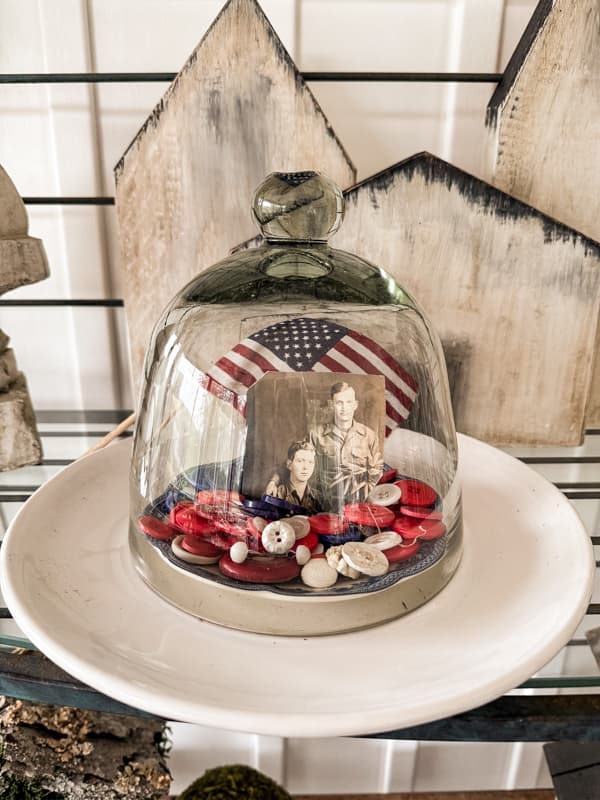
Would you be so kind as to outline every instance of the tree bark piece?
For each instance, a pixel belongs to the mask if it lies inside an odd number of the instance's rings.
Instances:
[[[0,392],[0,471],[4,471],[17,468],[29,464],[37,464],[41,462],[42,454],[42,449],[24,373],[18,373],[17,378],[10,386],[7,392]]]
[[[0,768],[0,796],[7,797],[11,788],[20,785],[24,791],[19,797],[27,798],[27,789],[33,793],[33,787],[62,797],[80,800],[157,799],[167,794],[170,783],[170,776],[158,744],[164,736],[164,723],[156,718],[134,717],[37,704],[3,698],[0,713],[0,737],[2,744],[2,762]]]
[[[8,174],[0,166],[0,294],[26,284],[33,283],[48,277],[49,269],[42,240],[28,236],[28,220],[24,204]]]
[[[600,161],[600,9],[597,0],[541,0],[508,65],[503,78],[488,105],[486,122],[489,130],[489,176],[495,185],[600,242],[600,217],[598,210],[597,165]],[[597,359],[585,423],[590,427],[600,426],[600,364]],[[595,357],[600,350],[600,337]]]
[[[315,99],[255,0],[229,0],[145,124],[116,168],[116,196],[124,289],[135,390],[140,380],[144,354],[149,343],[151,331],[167,301],[196,274],[227,255],[229,249],[255,232],[249,209],[255,188],[272,171],[322,170],[343,187],[354,182],[354,168]]]
[[[387,270],[422,304],[442,339],[448,365],[457,430],[499,445],[573,445],[581,443],[590,384],[600,299],[600,245],[471,175],[425,152],[412,157],[357,185],[346,193],[345,222],[331,242],[333,246],[352,251]]]

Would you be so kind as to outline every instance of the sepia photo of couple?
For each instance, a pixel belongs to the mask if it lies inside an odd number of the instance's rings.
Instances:
[[[244,467],[243,493],[247,496],[257,497],[269,495],[310,514],[321,512],[339,513],[346,503],[365,501],[383,472],[383,440],[385,428],[385,389],[383,376],[322,373],[273,373],[260,380],[249,393],[247,412],[248,434]]]

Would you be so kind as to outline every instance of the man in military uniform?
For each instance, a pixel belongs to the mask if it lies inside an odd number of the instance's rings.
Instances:
[[[317,426],[310,434],[310,439],[316,450],[317,464],[316,477],[319,500],[324,510],[339,512],[346,503],[365,501],[383,473],[383,462],[377,435],[372,429],[353,419],[358,405],[353,387],[344,381],[332,385],[330,393],[334,421]]]

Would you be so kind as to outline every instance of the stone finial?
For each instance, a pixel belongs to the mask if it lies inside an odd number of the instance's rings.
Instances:
[[[28,236],[28,219],[24,204],[8,174],[0,167],[0,295],[18,287],[45,279],[49,276],[49,268],[43,244],[40,239]]]

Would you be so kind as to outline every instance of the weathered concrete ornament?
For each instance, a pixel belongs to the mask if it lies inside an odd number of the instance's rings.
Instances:
[[[600,78],[600,6],[596,0],[541,0],[507,67],[503,78],[488,105],[486,122],[488,127],[488,167],[490,179],[495,185],[600,242],[600,216],[598,212],[597,166],[600,161],[600,94],[597,89]],[[586,415],[587,427],[600,426],[600,364],[597,360]]]
[[[29,464],[40,463],[42,451],[25,377],[17,368],[15,355],[12,349],[7,349],[9,338],[7,334],[0,330],[0,470],[14,469]],[[50,274],[43,244],[40,239],[28,236],[28,217],[23,202],[7,173],[0,166],[0,295],[21,286],[42,280]]]
[[[144,354],[155,323],[169,298],[196,274],[226,255],[231,247],[255,233],[248,212],[248,200],[263,177],[273,171],[294,171],[319,168],[343,187],[354,182],[354,168],[315,99],[255,0],[229,0],[116,167],[116,193],[124,289],[135,389],[139,386]]]

